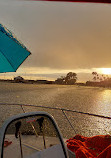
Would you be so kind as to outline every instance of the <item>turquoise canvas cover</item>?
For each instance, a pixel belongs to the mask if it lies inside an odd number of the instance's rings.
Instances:
[[[23,62],[31,53],[22,43],[18,40],[17,39],[13,33],[11,32],[5,27],[1,24],[0,25],[0,73],[7,72],[15,72],[18,68]]]

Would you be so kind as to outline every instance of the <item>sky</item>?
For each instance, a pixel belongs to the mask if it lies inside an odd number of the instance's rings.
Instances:
[[[0,75],[6,78],[9,76],[14,77],[12,76],[23,75],[31,79],[54,79],[63,75],[67,74],[69,71],[76,72],[80,81],[87,80],[92,78],[91,73],[93,71],[97,71],[98,73],[102,73],[101,68],[111,68],[111,9],[111,5],[107,4],[78,3],[56,2],[37,2],[17,0],[0,0],[0,22],[15,34],[18,39],[29,49],[32,53],[24,63],[19,68],[16,73],[9,73]]]

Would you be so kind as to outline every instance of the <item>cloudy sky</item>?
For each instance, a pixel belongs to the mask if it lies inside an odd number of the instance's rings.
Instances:
[[[95,70],[99,72],[101,70],[96,68],[111,68],[111,5],[105,4],[70,3],[64,2],[40,2],[8,0],[0,0],[0,22],[4,25],[15,34],[18,39],[33,53],[21,66],[17,71],[16,74],[8,73],[10,75],[24,74],[31,77],[44,77],[55,78],[60,76],[71,71],[81,74],[82,78],[86,78],[90,76],[86,73],[90,73]],[[7,76],[7,74],[4,75]]]

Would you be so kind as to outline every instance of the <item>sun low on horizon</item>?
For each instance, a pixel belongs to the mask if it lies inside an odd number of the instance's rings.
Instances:
[[[99,71],[103,74],[107,75],[111,75],[111,68],[99,68]]]

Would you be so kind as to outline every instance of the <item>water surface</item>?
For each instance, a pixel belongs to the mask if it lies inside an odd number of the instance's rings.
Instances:
[[[10,83],[0,82],[0,103],[21,104],[28,104],[41,106],[56,107],[74,110],[96,114],[107,116],[111,117],[111,89],[100,88],[76,86],[64,85],[42,85],[30,84],[14,83]],[[107,119],[99,118],[91,116],[84,115],[71,112],[67,112],[65,113],[71,122],[74,128],[74,130],[72,130],[67,120],[62,112],[62,111],[44,109],[44,108],[27,107],[23,107],[26,112],[31,111],[43,110],[48,112],[53,115],[57,122],[61,130],[61,131],[65,137],[69,137],[72,136],[77,133],[89,136],[100,134],[111,134],[111,129],[110,125],[111,121]],[[0,125],[2,125],[3,121],[10,116],[15,115],[13,114],[23,113],[21,107],[15,106],[10,105],[10,106],[1,104],[0,107],[0,114],[1,120]]]

